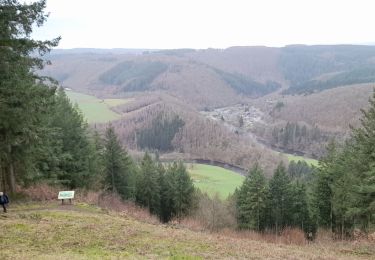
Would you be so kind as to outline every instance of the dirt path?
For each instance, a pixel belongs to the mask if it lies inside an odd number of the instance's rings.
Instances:
[[[36,203],[30,204],[33,207],[29,207],[29,203],[27,207],[23,206],[26,204],[19,203],[21,204],[16,203],[13,205],[7,208],[9,212],[5,213],[0,213],[0,217],[7,217],[7,216],[12,214],[13,213],[28,212],[37,211],[53,211],[57,210],[62,211],[70,211],[83,212],[88,212],[92,213],[92,210],[91,210],[87,208],[78,206],[81,204],[69,204],[61,205],[61,203],[55,202],[50,202],[46,203],[41,203],[40,207],[37,207]],[[99,209],[96,213],[100,213]]]

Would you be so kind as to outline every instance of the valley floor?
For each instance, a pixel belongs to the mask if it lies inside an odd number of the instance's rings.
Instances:
[[[359,259],[374,259],[375,253],[368,245],[335,242],[330,244],[324,244],[314,243],[302,246],[279,244],[226,236],[213,233],[197,232],[174,225],[150,224],[141,221],[122,213],[111,212],[92,206],[80,203],[72,206],[68,205],[62,206],[56,202],[42,205],[34,204],[20,204],[9,208],[9,213],[0,215],[0,259],[121,259],[125,258],[138,259]]]

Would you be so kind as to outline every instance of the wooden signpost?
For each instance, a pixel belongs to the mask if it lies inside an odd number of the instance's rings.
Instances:
[[[74,193],[76,192],[72,191],[60,191],[58,195],[58,199],[62,201],[62,205],[64,204],[64,200],[67,199],[69,199],[70,204],[72,204],[72,199],[74,199]]]

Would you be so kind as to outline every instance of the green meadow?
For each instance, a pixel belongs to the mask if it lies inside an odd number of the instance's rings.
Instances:
[[[297,162],[300,161],[304,161],[309,164],[310,164],[316,167],[318,166],[318,160],[313,159],[301,156],[294,155],[290,154],[285,154],[287,153],[283,154],[288,157],[289,162],[293,161]]]
[[[111,110],[111,108],[119,105],[125,104],[131,101],[131,99],[100,99],[94,96],[84,94],[68,90],[66,93],[69,98],[73,103],[77,103],[79,108],[83,113],[89,124],[90,123],[104,123],[115,120],[120,119],[121,115]]]
[[[233,194],[233,193],[237,187],[241,186],[242,183],[245,177],[241,175],[230,170],[215,166],[200,164],[187,164],[188,171],[194,182],[194,185],[200,189],[201,191],[206,192],[211,195],[218,193],[221,198],[226,198],[229,194]]]

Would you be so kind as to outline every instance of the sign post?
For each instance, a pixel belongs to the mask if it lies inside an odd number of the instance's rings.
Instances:
[[[58,195],[58,199],[62,201],[62,205],[64,204],[64,200],[67,199],[69,199],[71,205],[72,203],[72,199],[74,199],[74,193],[76,192],[72,191],[60,191]]]

